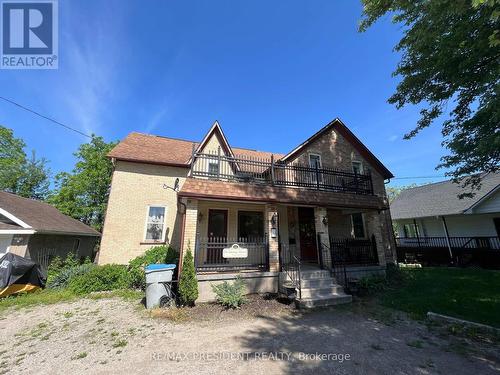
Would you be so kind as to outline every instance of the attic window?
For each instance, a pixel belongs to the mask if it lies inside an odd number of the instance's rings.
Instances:
[[[217,177],[219,174],[219,165],[218,160],[209,160],[208,163],[208,172],[209,176],[213,176]]]
[[[353,161],[352,164],[352,169],[355,174],[362,174],[363,172],[363,167],[361,162],[357,161]]]

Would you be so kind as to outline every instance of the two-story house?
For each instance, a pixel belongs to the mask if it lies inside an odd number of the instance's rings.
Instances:
[[[219,124],[215,122],[201,142],[195,142],[132,132],[109,153],[115,166],[98,263],[125,263],[157,244],[167,244],[185,254],[188,248],[193,252],[200,289],[200,301],[213,299],[210,284],[234,278],[239,274],[245,281],[249,292],[276,292],[280,286],[296,288],[297,298],[303,300],[305,305],[338,303],[350,300],[338,284],[344,284],[346,276],[358,276],[370,272],[384,272],[386,263],[394,261],[395,251],[384,181],[394,176],[339,119],[335,119],[287,154],[281,154],[231,147]]]

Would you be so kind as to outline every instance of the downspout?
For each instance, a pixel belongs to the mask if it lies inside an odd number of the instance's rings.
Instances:
[[[179,261],[178,272],[178,276],[179,278],[181,273],[183,262],[183,256],[184,240],[185,228],[186,212],[187,208],[186,204],[182,202],[180,198],[178,196],[178,204],[182,206],[183,206],[182,215],[181,229],[180,238]]]
[[[446,221],[444,216],[441,216],[442,221],[445,233],[447,244],[451,261],[453,264],[453,256],[449,234]]]

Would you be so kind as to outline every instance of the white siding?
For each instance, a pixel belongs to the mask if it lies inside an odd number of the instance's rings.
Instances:
[[[7,234],[0,234],[0,256],[1,256],[7,252],[8,248],[11,244],[12,239],[13,235]]]
[[[462,236],[466,237],[475,236],[497,236],[493,220],[496,217],[500,217],[500,213],[496,214],[470,214],[451,216],[447,216],[445,217],[450,237],[458,237]],[[445,236],[445,234],[441,218],[431,217],[433,218],[424,218],[416,220],[421,232],[421,236],[438,237]],[[413,220],[396,220],[395,223],[398,236],[402,237],[404,236],[403,225],[413,223]]]

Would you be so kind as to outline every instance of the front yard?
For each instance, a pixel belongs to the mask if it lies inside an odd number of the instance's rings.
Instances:
[[[419,319],[423,319],[428,311],[438,313],[476,322],[490,325],[500,328],[500,271],[478,269],[440,268],[407,269],[402,272],[406,275],[405,282],[397,287],[383,292],[379,297],[383,305],[406,312]]]

